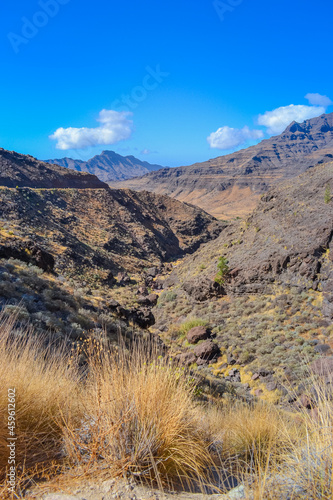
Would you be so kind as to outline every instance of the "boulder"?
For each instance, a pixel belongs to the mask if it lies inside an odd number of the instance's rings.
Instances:
[[[152,277],[153,278],[157,276],[158,272],[158,268],[156,267],[152,267],[148,269],[147,268],[146,274],[148,277]]]
[[[200,357],[196,359],[196,362],[198,366],[208,365],[206,364],[208,364],[208,360],[206,359],[200,358]]]
[[[109,271],[105,279],[103,280],[104,282],[107,286],[111,286],[115,284],[116,282],[116,280],[112,272],[110,271]]]
[[[182,365],[189,366],[194,363],[196,362],[196,356],[191,352],[184,352],[176,357],[176,361],[177,359]]]
[[[155,306],[158,300],[158,295],[156,294],[151,294],[147,296],[140,296],[137,300],[138,304],[146,306],[151,307]]]
[[[146,296],[139,296],[137,300],[137,303],[140,305],[145,306],[149,305],[148,297]]]
[[[162,290],[164,287],[164,280],[159,278],[158,278],[153,281],[152,281],[150,285],[153,290]]]
[[[128,273],[119,273],[117,277],[118,284],[119,286],[123,286],[127,285],[131,283],[131,279],[130,278],[127,274]]]
[[[153,293],[149,295],[148,294],[147,300],[148,298],[149,303],[151,306],[155,306],[157,303],[159,296],[157,294]]]
[[[205,340],[209,338],[210,336],[210,332],[206,327],[202,326],[198,326],[189,330],[186,336],[188,342],[192,344],[195,344],[201,340]]]
[[[277,389],[277,384],[273,381],[266,384],[266,388],[268,392],[273,391]]]
[[[134,311],[131,316],[132,316],[133,321],[139,326],[146,329],[155,324],[155,318],[151,311],[146,309],[137,309],[139,310],[134,310]]]
[[[207,300],[212,297],[217,296],[225,295],[225,291],[223,287],[216,282],[211,279],[207,277],[200,277],[186,282],[183,284],[183,288],[187,294],[197,301],[201,302]]]
[[[210,340],[205,340],[205,341],[201,343],[195,347],[193,353],[199,358],[203,358],[201,359],[209,361],[208,360],[212,359],[219,354],[220,351],[218,345]]]

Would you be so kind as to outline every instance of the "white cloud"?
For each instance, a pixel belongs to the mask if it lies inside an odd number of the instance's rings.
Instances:
[[[313,118],[325,113],[326,108],[322,106],[292,105],[277,108],[271,111],[268,111],[258,117],[258,124],[267,127],[267,133],[271,135],[276,135],[282,133],[289,124],[294,121],[301,122],[308,119]]]
[[[327,107],[333,104],[333,103],[330,98],[325,95],[323,95],[316,93],[308,93],[305,97],[309,102],[311,105]]]
[[[225,150],[232,149],[245,143],[250,140],[254,140],[262,138],[264,135],[261,130],[252,130],[245,126],[244,128],[240,129],[231,128],[226,126],[220,128],[215,132],[211,133],[208,137],[207,140],[211,148],[216,148]]]
[[[152,152],[148,149],[145,149],[141,151],[141,154],[148,155]]]
[[[99,114],[97,121],[102,125],[94,128],[75,128],[71,127],[67,128],[58,128],[49,138],[57,141],[56,148],[61,150],[74,149],[82,149],[93,146],[100,145],[110,145],[129,138],[132,133],[132,128],[133,122],[127,118],[133,114],[130,112],[109,110],[103,109]]]

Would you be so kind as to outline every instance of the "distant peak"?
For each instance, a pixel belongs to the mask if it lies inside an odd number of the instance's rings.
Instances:
[[[102,155],[105,156],[112,156],[117,155],[118,157],[118,155],[115,151],[109,150],[104,150],[103,152],[102,150],[101,157]],[[95,155],[98,156],[100,155]]]
[[[293,134],[297,132],[307,133],[320,132],[324,133],[329,131],[333,131],[333,112],[328,114],[323,114],[317,117],[312,118],[306,120],[301,123],[294,121],[288,126],[282,134],[282,136],[290,133]]]

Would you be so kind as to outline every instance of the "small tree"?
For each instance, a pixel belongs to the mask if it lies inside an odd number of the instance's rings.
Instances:
[[[326,186],[324,198],[325,203],[328,204],[331,200],[331,193],[330,186],[328,183]]]
[[[221,256],[218,261],[217,268],[219,269],[215,278],[215,282],[220,283],[218,284],[223,285],[225,282],[226,277],[229,272],[229,268],[227,259],[225,257]]]

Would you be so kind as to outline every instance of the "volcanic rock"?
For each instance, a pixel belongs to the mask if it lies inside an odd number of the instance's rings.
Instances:
[[[209,338],[210,336],[210,332],[206,327],[202,326],[198,326],[189,330],[186,336],[188,342],[192,344],[195,344],[201,340],[204,340]]]

